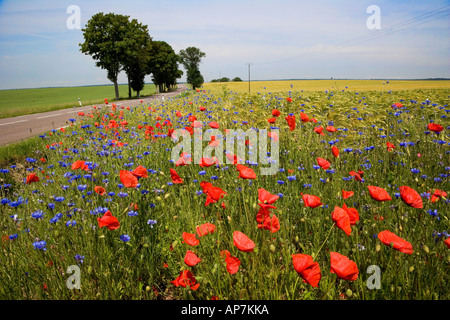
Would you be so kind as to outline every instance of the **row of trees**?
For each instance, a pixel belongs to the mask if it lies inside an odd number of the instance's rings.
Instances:
[[[91,17],[83,30],[84,43],[80,43],[80,51],[87,55],[91,55],[95,62],[96,66],[106,70],[108,79],[114,83],[116,99],[119,99],[118,80],[119,72],[125,71],[128,81],[128,94],[131,99],[131,89],[137,92],[137,97],[144,86],[145,75],[152,75],[152,80],[161,93],[171,89],[176,85],[176,80],[182,77],[183,73],[177,64],[181,63],[187,71],[187,82],[192,85],[194,89],[200,87],[204,82],[198,66],[205,54],[195,47],[189,47],[177,54],[169,44],[163,41],[153,41],[148,32],[148,26],[141,24],[135,19],[130,20],[129,16],[111,13],[105,14],[101,12]]]
[[[230,82],[228,81],[236,82],[240,82],[243,80],[239,77],[236,77],[231,80],[227,77],[221,77],[223,78],[216,79],[212,79],[211,82]]]

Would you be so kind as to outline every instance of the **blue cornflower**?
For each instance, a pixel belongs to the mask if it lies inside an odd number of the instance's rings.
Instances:
[[[138,212],[136,211],[129,211],[128,214],[128,216],[137,216],[138,214]]]
[[[155,220],[149,219],[147,222],[147,224],[151,226],[152,229],[153,227],[153,225],[157,223],[157,220]]]
[[[80,263],[83,263],[85,258],[85,257],[78,254],[76,255],[75,256],[75,260]]]
[[[120,240],[124,242],[127,242],[131,240],[129,239],[131,239],[129,235],[125,234],[124,234],[120,236]]]
[[[68,220],[65,225],[68,227],[73,226],[77,225],[76,224],[76,221],[74,220]]]
[[[46,245],[46,241],[37,241],[33,243],[33,247],[36,249],[45,251],[47,250]]]
[[[44,214],[41,210],[38,210],[34,212],[31,214],[31,218],[32,217],[36,219],[40,219],[43,218]]]

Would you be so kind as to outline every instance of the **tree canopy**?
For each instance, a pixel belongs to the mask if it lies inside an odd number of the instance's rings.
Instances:
[[[105,14],[101,12],[91,17],[83,30],[84,42],[79,44],[81,52],[87,55],[91,55],[95,62],[96,66],[106,70],[108,79],[114,83],[115,91],[115,98],[119,100],[118,79],[119,72],[123,71],[127,74],[129,90],[129,95],[131,99],[131,89],[137,92],[138,97],[145,84],[145,75],[153,74],[153,82],[163,91],[171,88],[176,85],[176,80],[181,77],[183,73],[178,67],[178,63],[181,62],[180,58],[174,51],[170,45],[163,41],[153,41],[148,31],[148,27],[140,23],[135,19],[130,20],[129,16],[111,13]]]
[[[85,42],[80,44],[82,53],[92,56],[95,61],[96,66],[106,70],[108,79],[114,83],[116,99],[119,99],[119,95],[117,79],[121,68],[121,63],[126,53],[129,42],[127,39],[127,26],[129,22],[129,16],[119,15],[112,13],[105,14],[101,12],[94,15],[88,22],[85,28],[82,29]]]
[[[184,73],[178,68],[178,64],[180,60],[179,56],[175,52],[171,46],[167,43],[163,41],[153,41],[152,45],[150,49],[150,62],[148,66],[147,72],[152,74],[152,80],[159,89],[160,92],[170,89],[176,84],[176,79],[180,78]]]
[[[179,57],[180,55],[180,61],[183,65],[187,72],[187,82],[192,85],[193,89],[200,87],[204,81],[203,77],[200,72],[199,67],[202,58],[207,55],[198,48],[194,47],[189,47],[183,50],[180,50]]]

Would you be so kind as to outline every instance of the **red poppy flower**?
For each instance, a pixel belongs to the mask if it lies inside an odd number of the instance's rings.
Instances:
[[[279,110],[275,109],[272,110],[272,114],[275,118],[276,117],[280,116],[281,112]]]
[[[275,132],[268,132],[268,136],[276,142],[279,140],[278,134]]]
[[[358,211],[354,208],[348,208],[344,202],[342,209],[346,211],[349,217],[350,221],[350,225],[355,225],[357,220],[358,222],[359,220],[359,215]]]
[[[291,131],[295,130],[296,124],[295,120],[295,116],[293,115],[289,115],[285,118],[290,129],[290,131]]]
[[[308,116],[309,115],[304,114],[306,113],[301,112],[300,115],[301,121],[304,122],[309,122],[310,120]]]
[[[198,164],[202,167],[209,167],[215,164],[216,163],[215,158],[214,156],[214,160],[210,158],[206,157],[202,157],[200,163]]]
[[[176,286],[176,287],[180,286],[185,287],[189,286],[194,291],[198,289],[200,283],[196,283],[196,280],[193,274],[188,270],[183,270],[175,280],[174,280],[170,282]]]
[[[422,199],[418,192],[408,186],[403,186],[399,187],[401,199],[408,205],[414,208],[422,209],[423,207]]]
[[[37,182],[39,181],[39,177],[34,173],[32,173],[28,175],[26,179],[26,184],[29,184],[33,182]]]
[[[131,172],[133,175],[139,178],[146,178],[148,177],[148,173],[147,169],[140,165],[137,167],[132,171]]]
[[[287,102],[292,102],[292,100],[289,96],[287,99],[286,97]]]
[[[388,142],[386,143],[387,147],[387,151],[391,151],[396,148],[395,145],[391,144],[393,143]]]
[[[233,242],[236,247],[240,250],[244,252],[253,252],[253,250],[255,246],[254,242],[246,235],[243,233],[239,231],[234,231],[233,234]]]
[[[193,135],[194,131],[192,127],[187,126],[183,129],[187,130],[190,134],[191,135]]]
[[[347,257],[337,252],[330,252],[330,266],[331,264],[330,272],[336,274],[339,278],[350,281],[355,281],[358,277],[359,271],[355,262],[351,260]]]
[[[407,241],[399,237],[393,233],[387,230],[378,233],[378,237],[382,243],[383,243],[389,247],[392,243],[393,248],[407,254],[412,254],[413,252],[413,248],[411,244]]]
[[[106,191],[105,188],[104,188],[100,186],[95,186],[94,189],[94,191],[98,194],[102,196],[104,195]]]
[[[239,177],[237,178],[250,179],[256,179],[256,173],[250,168],[246,166],[239,164],[237,164],[236,167],[237,167],[237,171],[239,171]]]
[[[177,111],[176,114],[177,117],[182,117],[182,115],[180,111]]]
[[[199,109],[200,111],[204,111],[207,109],[203,106],[200,106]]]
[[[382,188],[375,186],[370,186],[366,187],[368,188],[370,195],[374,200],[379,201],[388,201],[392,200],[391,196],[389,195],[387,191]]]
[[[201,237],[205,235],[213,233],[215,231],[216,227],[214,224],[210,223],[204,223],[196,228],[197,233],[199,237]]]
[[[449,249],[450,247],[450,237],[448,238],[444,241],[444,242]]]
[[[183,183],[183,179],[181,179],[177,172],[174,169],[170,168],[170,172],[171,178],[173,183],[178,184],[179,184]]]
[[[202,128],[203,126],[202,122],[198,121],[194,121],[192,125],[192,127],[197,128]]]
[[[325,170],[329,168],[331,164],[326,160],[322,158],[318,157],[317,160],[318,165],[321,167]]]
[[[215,203],[225,195],[227,195],[227,192],[218,187],[213,186],[211,183],[204,181],[203,180],[200,184],[201,188],[202,186],[203,191],[207,196],[205,206],[209,205],[211,203]]]
[[[323,205],[323,203],[321,203],[321,199],[317,196],[307,194],[303,194],[302,197],[305,207],[308,207],[315,208],[319,206]]]
[[[225,260],[226,264],[226,268],[227,270],[230,274],[234,274],[238,272],[241,262],[239,258],[231,256],[227,256]]]
[[[256,225],[259,229],[263,229],[271,231],[271,233],[273,233],[277,232],[280,228],[280,226],[278,218],[277,219],[276,215],[271,216],[273,217],[267,216],[265,217],[261,224]]]
[[[332,213],[332,219],[336,224],[336,226],[342,230],[349,236],[351,233],[350,217],[349,216],[345,210],[337,206],[335,206],[335,208],[333,212]]]
[[[444,128],[442,127],[444,126],[434,123],[429,123],[428,125],[428,129],[434,132],[440,133]]]
[[[356,171],[351,171],[348,173],[356,179],[354,180],[361,181],[362,181],[362,178],[360,174],[355,172]]]
[[[264,220],[268,217],[270,217],[270,210],[272,209],[276,209],[276,207],[269,204],[263,203],[259,203],[257,204],[261,207],[260,208],[256,216],[256,221],[259,223],[263,223]]]
[[[71,167],[72,170],[80,169],[85,170],[85,169],[87,166],[86,167],[85,162],[86,161],[78,160],[74,162]]]
[[[220,254],[223,257],[225,257],[226,267],[227,271],[231,274],[236,274],[239,269],[241,262],[237,257],[233,257],[228,250],[222,250]]]
[[[193,252],[189,250],[187,250],[187,251],[184,258],[184,262],[189,266],[194,266],[200,262],[201,262],[201,259]]]
[[[130,188],[134,188],[137,186],[138,182],[138,178],[129,171],[125,170],[120,170],[120,180],[125,187]]]
[[[314,132],[316,132],[316,133],[321,135],[325,135],[323,132],[323,127],[321,126],[316,127],[314,128]]]
[[[183,166],[188,165],[192,162],[192,158],[186,153],[188,152],[183,152],[180,156],[180,157],[175,163],[176,166]]]
[[[327,126],[326,129],[328,132],[336,132],[337,130],[335,127],[331,126]]]
[[[270,117],[267,121],[272,124],[276,122],[277,118],[273,117],[271,119]]]
[[[259,188],[258,191],[258,197],[259,201],[264,202],[262,203],[273,204],[275,201],[279,199],[279,196],[277,195],[272,194],[264,189],[265,188]]]
[[[342,193],[343,199],[346,199],[353,196],[354,194],[354,192],[352,191],[348,191],[342,190]]]
[[[447,195],[448,194],[444,191],[437,189],[436,188],[434,192],[431,196],[431,199],[430,199],[433,203],[438,201],[441,197],[444,197],[444,199]]]
[[[304,282],[309,284],[314,287],[318,287],[318,284],[321,278],[321,274],[320,267],[318,262],[314,262],[312,256],[305,254],[297,254],[295,255],[291,255],[294,268],[298,274],[302,277]]]
[[[212,121],[208,123],[210,127],[214,129],[218,129],[219,128],[219,124],[217,123],[218,122]]]
[[[196,239],[196,238],[195,234],[187,233],[188,232],[183,232],[182,236],[184,241],[182,242],[185,243],[186,243],[191,246],[197,246],[199,243],[199,239]]]
[[[196,116],[192,115],[188,117],[188,121],[191,122],[195,122],[193,121],[197,120]]]
[[[100,219],[98,216],[97,220],[99,224],[99,228],[106,227],[110,230],[114,230],[120,227],[120,224],[117,218],[111,215],[113,214],[108,210]]]
[[[332,146],[332,148],[331,148],[333,156],[337,158],[338,156],[339,158],[339,150],[336,146]]]

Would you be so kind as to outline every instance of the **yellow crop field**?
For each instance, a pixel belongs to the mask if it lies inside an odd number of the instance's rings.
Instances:
[[[250,92],[255,93],[289,91],[322,91],[326,90],[339,91],[343,90],[350,91],[385,91],[394,90],[392,91],[402,90],[450,88],[450,80],[359,80],[337,80],[332,79],[328,80],[287,80],[265,81],[250,81]],[[201,89],[212,91],[212,93],[227,90],[243,93],[249,92],[249,81],[238,82],[205,83]]]

